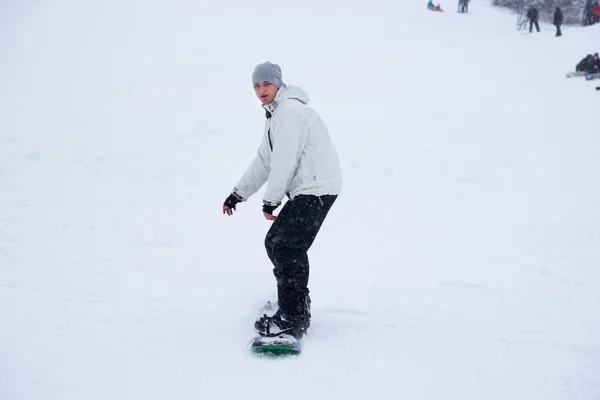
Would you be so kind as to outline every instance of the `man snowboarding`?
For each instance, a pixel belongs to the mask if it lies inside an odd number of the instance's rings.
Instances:
[[[238,203],[246,201],[267,182],[262,209],[265,219],[273,221],[265,239],[266,252],[274,267],[273,271],[277,282],[279,310],[272,316],[263,316],[256,321],[255,328],[258,332],[272,334],[287,333],[300,340],[310,325],[309,264],[307,253],[343,186],[342,175],[336,150],[325,124],[318,114],[308,105],[309,97],[303,89],[283,83],[281,69],[277,64],[266,62],[256,66],[252,75],[254,91],[266,113],[266,119],[263,139],[256,156],[223,204],[223,214],[232,215]],[[273,215],[274,210],[281,205],[285,195],[289,198],[277,216]]]

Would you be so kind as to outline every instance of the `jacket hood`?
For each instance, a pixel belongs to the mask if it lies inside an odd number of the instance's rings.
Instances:
[[[289,85],[283,85],[279,90],[272,103],[267,105],[262,106],[269,112],[274,112],[278,105],[287,100],[295,100],[300,102],[305,105],[309,103],[310,99],[307,93],[301,88],[297,86]]]

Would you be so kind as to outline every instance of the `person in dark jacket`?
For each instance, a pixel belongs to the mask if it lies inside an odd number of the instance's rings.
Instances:
[[[594,58],[595,57],[590,54],[588,54],[585,58],[580,61],[576,66],[576,71],[579,72],[583,72],[588,73],[592,71],[594,64]]]
[[[537,9],[533,6],[531,7],[530,7],[527,13],[527,18],[529,19],[530,23],[530,32],[531,34],[534,24],[538,33],[539,31],[540,33],[539,22],[539,13]]]
[[[593,59],[590,71],[590,73],[600,73],[600,58],[599,53],[595,53]]]
[[[553,23],[556,27],[557,28],[556,37],[562,36],[561,27],[561,26],[563,22],[563,16],[562,12],[559,7],[556,7],[554,15]]]
[[[592,0],[587,0],[586,3],[584,13],[584,26],[588,26],[593,24],[593,4]]]

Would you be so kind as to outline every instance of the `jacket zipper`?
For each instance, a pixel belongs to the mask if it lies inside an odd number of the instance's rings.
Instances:
[[[271,139],[270,131],[270,127],[268,130],[268,140],[271,151],[272,153],[273,151],[273,147]]]
[[[271,150],[272,153],[273,151],[273,147],[270,133],[270,129],[269,127],[267,134],[268,134],[268,138],[269,146]],[[266,117],[267,119],[271,119],[272,115],[272,113],[268,110],[266,110]]]

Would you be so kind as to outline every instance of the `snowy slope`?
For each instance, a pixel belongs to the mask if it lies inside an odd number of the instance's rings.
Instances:
[[[496,399],[590,399],[600,397],[600,271],[600,176],[600,138],[590,122],[600,103],[594,83],[563,77],[586,54],[598,51],[599,28],[566,27],[562,38],[553,37],[553,26],[543,25],[541,34],[523,35],[515,31],[516,16],[475,1],[469,15],[455,14],[455,4],[441,3],[447,13],[427,12],[424,2],[350,1],[341,6],[315,1],[270,3],[173,1],[86,1],[14,1],[0,5],[0,113],[0,400],[265,398]],[[267,59],[282,65],[285,81],[304,87],[328,124],[341,156],[346,186],[310,252],[313,323],[301,357],[271,362],[250,357],[247,347],[258,306],[276,294],[271,268],[262,246],[269,225],[260,212],[262,190],[230,217],[221,216],[221,205],[260,144],[264,116],[250,86],[253,66]]]

